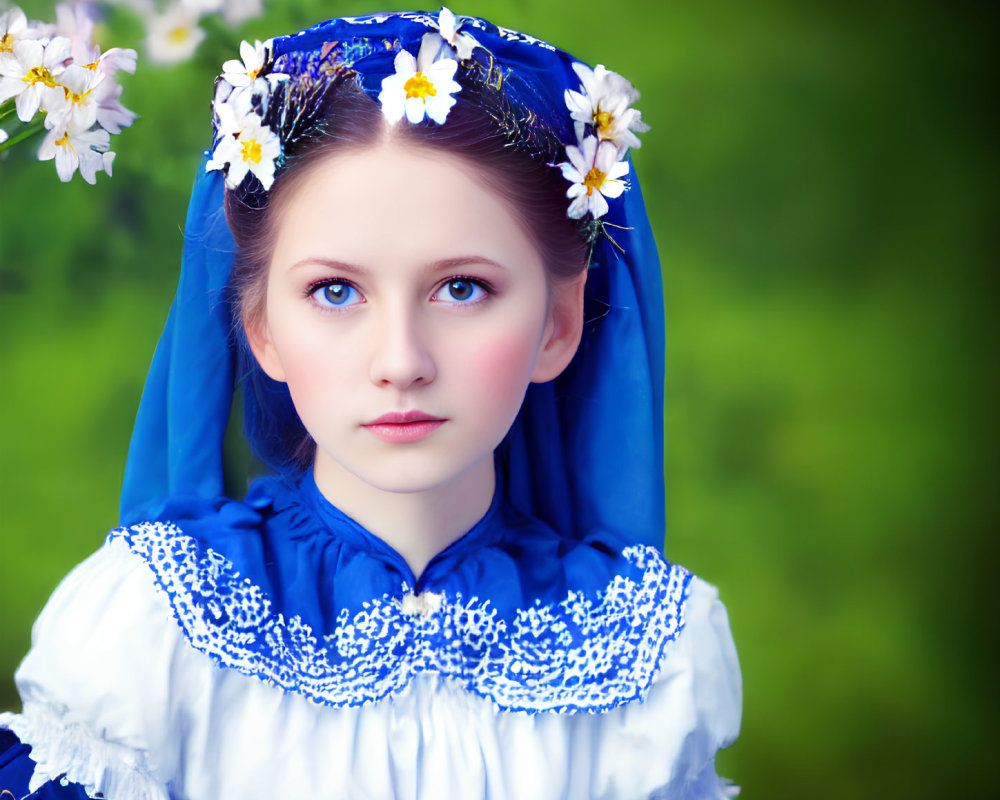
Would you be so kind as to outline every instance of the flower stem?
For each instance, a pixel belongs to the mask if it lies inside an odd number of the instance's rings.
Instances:
[[[15,98],[11,98],[0,104],[0,121],[15,111]]]
[[[14,135],[0,145],[0,152],[3,152],[16,144],[36,134],[44,129],[44,123],[41,122],[29,127]]]

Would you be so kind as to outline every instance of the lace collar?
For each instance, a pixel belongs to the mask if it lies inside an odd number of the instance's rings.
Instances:
[[[549,529],[497,503],[476,527],[436,559],[443,566],[418,587],[379,550],[371,534],[331,507],[318,523],[308,482],[284,494],[271,485],[252,490],[246,504],[223,501],[186,509],[182,519],[144,523],[113,530],[108,539],[122,542],[150,568],[157,588],[168,597],[176,622],[191,645],[222,666],[304,696],[317,703],[339,708],[360,706],[398,696],[416,676],[434,676],[492,701],[500,711],[599,712],[646,697],[667,646],[681,633],[692,574],[665,561],[656,548],[634,545],[616,550],[606,536],[568,545]]]

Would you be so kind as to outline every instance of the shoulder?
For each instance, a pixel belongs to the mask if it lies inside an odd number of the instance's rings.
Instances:
[[[32,646],[15,675],[23,706],[22,714],[0,715],[0,727],[10,728],[22,742],[31,746],[31,757],[37,764],[31,788],[65,773],[71,781],[81,784],[91,794],[126,785],[134,788],[137,797],[166,798],[159,776],[171,757],[163,745],[169,728],[166,711],[171,667],[175,653],[184,646],[174,623],[171,606],[150,580],[149,571],[120,541],[108,540],[99,550],[72,570],[55,590],[32,628]]]
[[[651,796],[721,800],[734,796],[738,790],[715,773],[715,758],[718,750],[732,744],[739,734],[742,704],[741,674],[725,608],[713,586],[696,577],[691,578],[683,611],[683,630],[667,645],[658,660],[656,674],[642,701],[614,709],[593,772],[610,783],[609,775],[626,782],[638,775],[647,797],[650,787],[657,787]]]

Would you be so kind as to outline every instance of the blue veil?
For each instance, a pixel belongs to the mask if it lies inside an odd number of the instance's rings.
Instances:
[[[660,266],[638,182],[632,175],[629,190],[613,201],[604,221],[614,242],[604,235],[596,238],[586,288],[588,318],[580,348],[567,370],[553,382],[531,385],[520,413],[498,453],[503,489],[513,506],[542,519],[567,536],[581,537],[595,530],[610,530],[633,542],[661,547],[664,539],[663,435],[664,326]],[[224,494],[224,440],[237,384],[244,381],[247,437],[253,450],[278,473],[289,468],[268,458],[275,432],[294,429],[299,424],[284,385],[271,382],[258,370],[247,377],[237,366],[241,343],[227,286],[235,249],[223,212],[224,182],[222,172],[205,172],[203,161],[189,202],[180,282],[145,385],[131,441],[121,500],[122,524],[156,517],[169,498],[183,495],[213,498]],[[514,77],[515,100],[566,132],[563,142],[572,141],[572,124],[562,95],[581,86],[570,55],[543,42],[478,19],[460,18],[463,27]],[[273,42],[275,58],[318,51],[334,41],[352,56],[367,92],[376,92],[382,78],[393,73],[393,56],[401,47],[416,54],[423,34],[437,27],[437,14],[386,14],[333,20]]]

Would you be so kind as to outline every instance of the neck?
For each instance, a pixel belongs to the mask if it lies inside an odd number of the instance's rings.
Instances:
[[[327,500],[397,551],[418,579],[432,558],[466,533],[484,516],[491,505],[495,488],[495,476],[492,458],[487,458],[454,477],[450,482],[419,491],[403,492],[382,490],[362,480],[334,460],[318,454],[313,467],[316,485]]]

